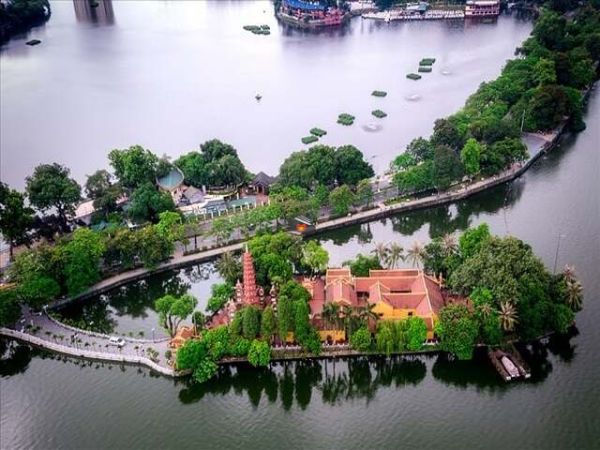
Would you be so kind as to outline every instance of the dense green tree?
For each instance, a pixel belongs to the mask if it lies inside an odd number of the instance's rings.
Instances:
[[[147,226],[135,232],[135,241],[137,245],[137,256],[144,266],[148,268],[155,268],[161,262],[169,258],[174,250],[174,243],[164,235],[158,232],[154,226]]]
[[[360,181],[374,176],[374,172],[372,166],[364,160],[362,152],[352,145],[346,145],[338,148],[335,153],[335,167],[337,182],[341,185],[357,186]]]
[[[107,170],[98,170],[93,174],[88,177],[85,186],[86,195],[93,200],[93,204],[97,215],[106,220],[109,214],[116,211],[118,207],[117,203],[119,199],[123,194],[122,190],[120,185],[112,183],[112,176]]]
[[[367,327],[363,326],[357,330],[351,335],[350,339],[350,343],[352,348],[360,352],[365,352],[371,350],[372,341],[372,337],[370,332]]]
[[[256,307],[248,306],[243,309],[242,316],[242,333],[243,337],[250,340],[255,338],[259,335],[260,331],[261,321],[261,315],[260,311]]]
[[[442,146],[448,147],[455,152],[458,152],[464,145],[464,137],[461,133],[456,125],[450,119],[439,119],[435,121],[433,134],[431,138],[431,142],[435,148],[435,153],[437,153],[437,149]]]
[[[63,247],[64,259],[64,271],[67,288],[69,295],[75,295],[80,293],[93,284],[100,280],[100,261],[105,249],[104,242],[99,234],[86,228],[78,228],[72,235],[71,240]]]
[[[159,191],[152,183],[148,182],[139,187],[133,192],[128,210],[128,214],[136,221],[141,222],[150,221],[154,223],[158,222],[160,213],[167,211],[172,211],[176,208],[170,195],[166,192]]]
[[[406,149],[406,154],[410,155],[416,163],[422,162],[433,159],[434,153],[434,145],[429,141],[423,138],[419,137],[412,140],[408,145]]]
[[[465,305],[453,304],[442,308],[439,315],[439,321],[436,326],[435,330],[440,339],[440,346],[443,350],[453,354],[460,360],[471,359],[473,352],[473,348],[479,333],[478,328],[478,324],[473,315]]]
[[[197,340],[193,339],[187,341],[177,352],[176,362],[178,370],[184,370],[189,369],[193,371],[192,374],[194,380],[199,383],[202,383],[213,377],[217,373],[218,367],[210,355],[206,343],[202,340]]]
[[[423,318],[415,316],[407,318],[407,346],[408,350],[413,351],[417,351],[421,349],[426,339],[427,335],[427,327]]]
[[[452,183],[459,180],[463,172],[462,166],[459,158],[456,152],[450,147],[446,145],[440,145],[435,148],[435,154],[433,164],[433,171],[434,183],[437,189],[441,191],[448,189]]]
[[[309,307],[306,301],[294,301],[294,328],[296,341],[302,345],[305,343],[309,336],[311,326],[309,320]]]
[[[285,343],[289,332],[294,331],[294,325],[295,321],[294,312],[294,302],[286,296],[280,294],[278,298],[277,309],[277,320],[279,337],[282,342]]]
[[[224,283],[213,284],[211,287],[211,295],[208,300],[206,310],[211,313],[215,313],[221,309],[227,302],[229,300],[233,298],[235,293],[235,290],[232,284],[226,282]]]
[[[246,180],[246,171],[243,165],[237,156],[233,156],[228,154],[215,161],[208,163],[206,167],[207,171],[207,181],[210,186],[230,186],[237,185]]]
[[[184,237],[184,227],[182,217],[179,212],[171,211],[165,211],[160,213],[159,214],[159,220],[155,227],[157,232],[166,239],[172,242],[181,241]]]
[[[261,321],[260,334],[262,338],[268,342],[270,342],[277,328],[277,325],[274,311],[272,306],[268,305],[263,311],[261,317]]]
[[[248,362],[255,367],[265,367],[269,365],[271,358],[271,349],[268,343],[263,341],[257,340],[255,338],[252,342],[248,351]]]
[[[176,297],[172,295],[168,294],[156,300],[154,305],[156,310],[159,314],[160,325],[168,332],[171,337],[175,336],[180,323],[188,317],[193,312],[197,302],[196,298],[189,294],[185,294],[180,297]]]
[[[230,252],[226,252],[221,255],[221,257],[217,260],[216,267],[219,274],[224,280],[232,285],[234,285],[238,280],[242,278],[242,265],[240,259]]]
[[[432,161],[427,161],[423,163],[403,171],[397,172],[394,176],[394,182],[402,193],[407,193],[418,192],[432,189],[435,183],[434,176],[434,165]]]
[[[135,189],[145,184],[154,184],[157,176],[158,157],[150,151],[138,145],[121,150],[117,149],[112,150],[108,156],[109,161],[119,182],[126,188]]]
[[[372,269],[382,269],[381,263],[377,256],[366,256],[359,253],[354,260],[346,261],[341,264],[350,268],[352,275],[360,277],[364,277],[369,276],[369,271]]]
[[[372,202],[374,197],[373,188],[370,179],[363,179],[358,183],[356,191],[355,203],[358,206],[366,205],[368,208]]]
[[[355,203],[355,195],[347,185],[343,185],[336,188],[330,193],[329,198],[329,203],[331,206],[333,214],[340,216],[348,214],[352,205]]]
[[[0,45],[9,40],[11,36],[28,31],[31,28],[42,24],[49,19],[51,12],[50,4],[48,0],[12,0],[8,1],[0,2]]]
[[[6,288],[0,290],[0,326],[5,327],[15,324],[21,315],[21,310],[16,289]]]
[[[219,160],[225,156],[229,156],[238,157],[237,152],[234,147],[229,144],[224,143],[217,139],[214,139],[207,141],[200,146],[202,153],[205,158],[207,162],[213,162]]]
[[[18,286],[18,294],[19,298],[33,308],[40,309],[46,304],[57,297],[61,291],[60,286],[56,280],[48,276],[41,274],[32,274]]]
[[[33,174],[26,178],[26,190],[31,204],[42,212],[46,212],[50,209],[54,209],[58,215],[59,221],[63,228],[66,229],[67,219],[67,215],[73,214],[76,203],[80,200],[81,188],[75,180],[69,177],[70,173],[69,169],[56,163],[52,164],[43,164],[36,167]]]
[[[23,194],[15,190],[11,189],[5,184],[0,181],[0,232],[3,239],[9,244],[9,256],[11,261],[13,258],[13,251],[15,246],[23,244],[28,244],[30,240],[28,233],[33,225],[33,209],[25,205]]]
[[[386,354],[388,356],[395,351],[395,343],[393,327],[393,323],[389,321],[381,321],[378,325],[376,336],[376,347],[378,352]]]
[[[556,70],[554,61],[542,58],[538,60],[535,66],[534,73],[535,71],[535,79],[538,85],[547,85],[556,83]]]
[[[469,138],[461,151],[460,156],[461,161],[465,168],[466,173],[472,176],[477,174],[479,172],[480,168],[481,146],[474,138]]]
[[[322,273],[326,270],[329,260],[329,254],[317,241],[313,240],[307,242],[303,249],[302,263],[311,269],[313,274]]]
[[[459,249],[463,258],[470,258],[476,254],[481,248],[491,237],[489,227],[485,222],[476,227],[466,230],[459,239]]]
[[[208,349],[209,356],[215,361],[218,361],[227,355],[231,347],[231,335],[228,327],[223,325],[224,326],[218,326],[209,330],[205,330],[202,334],[201,338],[205,343]]]
[[[180,169],[184,174],[186,184],[201,188],[207,185],[208,178],[207,167],[207,163],[204,155],[196,151],[192,151],[179,157],[179,158],[174,161],[174,165]]]

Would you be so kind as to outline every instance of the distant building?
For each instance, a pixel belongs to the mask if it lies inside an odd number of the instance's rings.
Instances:
[[[467,0],[465,8],[465,17],[489,17],[498,16],[500,13],[500,2],[496,0]]]
[[[268,195],[270,188],[277,179],[268,175],[261,171],[262,172],[258,172],[248,187],[257,194],[261,194]]]

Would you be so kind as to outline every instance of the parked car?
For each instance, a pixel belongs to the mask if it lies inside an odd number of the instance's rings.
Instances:
[[[109,341],[109,345],[112,345],[122,348],[126,343],[124,339],[119,337],[110,337]]]

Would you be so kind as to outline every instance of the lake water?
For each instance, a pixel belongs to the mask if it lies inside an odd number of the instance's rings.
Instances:
[[[315,125],[329,131],[322,142],[333,145],[353,144],[361,148],[379,172],[416,136],[430,134],[434,120],[456,111],[483,80],[495,79],[503,64],[532,29],[529,22],[504,17],[489,25],[460,22],[396,23],[388,24],[355,18],[347,28],[314,35],[278,26],[270,1],[109,2],[100,0],[95,19],[81,11],[78,17],[71,1],[52,2],[52,17],[46,25],[0,48],[0,144],[2,149],[0,173],[2,180],[20,189],[36,164],[55,161],[67,165],[79,182],[85,182],[85,175],[108,165],[107,152],[139,143],[157,153],[174,157],[197,148],[200,143],[215,137],[232,143],[249,169],[275,175],[286,156],[303,147],[300,140]],[[416,71],[421,57],[437,57],[433,72],[417,82],[404,78],[407,73]],[[272,35],[259,37],[242,29],[243,25],[269,23]],[[357,116],[351,128],[336,124],[338,114],[345,112]],[[382,109],[390,115],[381,121],[370,115],[373,109]],[[376,121],[384,127],[378,132],[365,131],[362,127]],[[369,95],[376,89],[389,92],[384,100]],[[24,44],[28,38],[42,39],[42,45],[31,47]],[[112,6],[112,15],[100,14]],[[260,103],[254,99],[257,93],[263,95]]]
[[[598,356],[600,335],[600,208],[598,182],[600,175],[600,94],[593,92],[585,119],[589,128],[577,136],[565,136],[560,145],[516,182],[450,206],[400,216],[319,236],[335,264],[373,248],[376,242],[395,240],[406,246],[416,239],[426,242],[432,237],[487,221],[495,234],[511,234],[527,241],[550,269],[569,263],[575,265],[585,288],[585,307],[577,317],[577,329],[572,335],[527,347],[522,351],[534,370],[529,382],[503,384],[484,358],[458,364],[437,356],[414,359],[333,361],[280,365],[261,371],[242,366],[224,370],[217,379],[201,386],[154,376],[144,369],[68,361],[19,346],[6,351],[0,363],[0,448],[9,448],[355,448],[487,448],[598,449],[600,389]],[[429,52],[414,42],[439,36],[440,46],[473,57],[472,71],[491,78],[531,26],[503,18],[498,24],[457,30],[438,23],[378,27],[356,19],[344,35],[300,35],[273,28],[273,42],[294,41],[294,45],[271,50],[297,70],[310,51],[324,52],[328,47],[332,57],[352,61],[361,45],[362,38],[389,49],[380,70],[368,64],[354,71],[328,71],[324,82],[345,84],[361,70],[370,70],[373,76],[389,76],[389,59],[405,57],[391,45],[393,39],[400,50],[405,40],[412,40],[413,57]],[[244,18],[252,11],[262,15],[261,6],[248,2],[143,5],[136,20],[132,1],[114,4],[115,22],[111,27],[74,22],[74,12],[61,3],[46,29],[61,35],[81,35],[82,42],[105,48],[102,63],[80,51],[80,64],[98,67],[112,64],[123,48],[109,58],[105,47],[126,26],[130,40],[140,39],[132,29],[163,36],[157,52],[178,35],[180,19],[192,30],[200,26],[190,13],[196,9],[240,24],[273,21]],[[205,304],[210,284],[219,279],[205,266],[187,273],[165,275],[106,299],[108,306],[96,314],[115,321],[117,332],[147,330],[157,325],[151,306],[153,298],[171,290],[190,290]],[[390,115],[387,141],[398,145],[431,128],[432,120],[458,107],[479,82],[459,79],[451,92],[439,92],[440,110],[423,101],[414,107],[420,114]],[[84,173],[95,154],[106,151],[94,135],[85,140],[90,147],[83,158],[62,147],[65,156]],[[148,103],[131,104],[133,114],[126,128],[150,113]],[[240,48],[252,49],[255,36],[233,31]],[[451,48],[452,38],[473,32],[468,48]],[[375,83],[367,83],[366,96],[347,93],[365,108],[375,100],[367,96]],[[269,89],[285,89],[302,101],[296,86],[273,80]],[[238,90],[237,73],[226,73],[219,80]],[[294,119],[313,126],[314,119],[301,107]],[[138,129],[138,134],[163,139],[149,124]],[[291,127],[286,116],[270,124],[270,130]],[[190,45],[190,30],[180,32],[181,47]],[[232,139],[250,129],[242,122],[239,129],[229,129]],[[216,33],[222,28],[205,18],[199,22]],[[160,19],[150,23],[147,10],[161,10]],[[22,65],[33,64],[38,55],[20,56]],[[164,131],[164,140],[183,138],[177,132]],[[390,93],[387,108],[406,108],[406,104],[393,102]],[[488,53],[505,47],[505,54],[492,59]],[[314,116],[320,117],[327,102],[315,107]],[[257,164],[279,158],[274,152],[271,158],[257,158]],[[497,33],[492,43],[482,38],[488,33]],[[180,66],[193,63],[172,55]],[[140,67],[139,78],[154,76]],[[37,51],[50,43],[48,35]],[[155,71],[172,70],[159,64]],[[74,308],[73,315],[81,318],[83,313]],[[409,136],[400,127],[416,131]],[[151,49],[143,46],[137,50],[151,53]],[[235,142],[243,156],[245,147]],[[358,129],[340,131],[358,134]],[[76,126],[71,132],[82,136]],[[60,102],[51,106],[61,111]]]

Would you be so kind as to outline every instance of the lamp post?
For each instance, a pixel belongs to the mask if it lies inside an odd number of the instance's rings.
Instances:
[[[154,342],[155,336],[154,338],[155,334],[155,328],[152,328],[152,339]]]
[[[555,255],[554,261],[553,274],[556,274],[556,270],[558,259],[560,244],[562,238],[567,236],[563,234],[558,234],[556,250]]]

